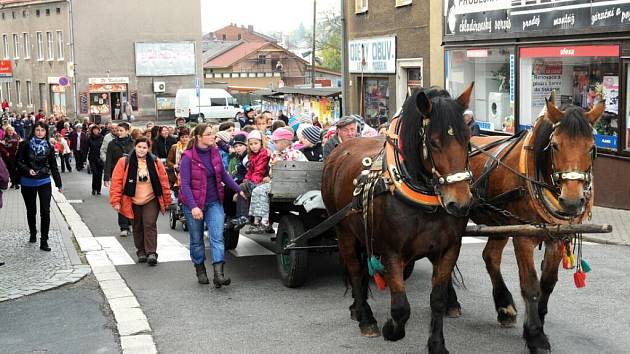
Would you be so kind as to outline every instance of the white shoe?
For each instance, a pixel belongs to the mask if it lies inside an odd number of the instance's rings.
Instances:
[[[120,233],[120,235],[118,236],[123,237],[127,237],[128,235],[128,230],[121,230]]]

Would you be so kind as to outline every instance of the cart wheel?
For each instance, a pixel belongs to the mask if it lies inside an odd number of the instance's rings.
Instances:
[[[293,250],[284,255],[282,251],[292,238],[293,240],[304,232],[304,226],[302,222],[297,216],[291,214],[283,216],[280,220],[276,236],[276,242],[279,252],[276,257],[277,257],[278,270],[283,283],[286,287],[293,288],[299,287],[307,280],[308,260],[308,251],[304,250]]]
[[[224,231],[224,244],[225,250],[232,250],[236,248],[238,244],[239,238],[239,230],[234,228],[226,228]]]
[[[403,273],[403,277],[405,281],[406,280],[412,275],[414,268],[415,264],[415,260],[414,262],[408,263],[405,268]]]
[[[177,224],[177,220],[176,211],[174,210],[170,210],[169,213],[169,225],[171,229],[175,229]]]

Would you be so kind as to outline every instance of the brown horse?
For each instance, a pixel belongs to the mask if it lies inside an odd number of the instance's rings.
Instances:
[[[430,337],[427,344],[431,353],[446,353],[443,332],[443,319],[448,307],[449,280],[460,251],[462,233],[466,226],[468,213],[472,200],[469,184],[468,158],[469,130],[463,120],[463,112],[468,105],[473,84],[459,98],[453,99],[444,89],[417,90],[405,100],[400,120],[401,125],[397,134],[390,133],[387,144],[392,144],[392,139],[400,139],[400,143],[394,145],[404,161],[408,174],[401,178],[429,188],[439,201],[431,211],[407,203],[389,191],[374,198],[369,208],[370,217],[364,220],[360,213],[352,213],[336,226],[340,255],[348,273],[354,302],[350,308],[352,318],[358,320],[362,336],[379,336],[379,329],[367,300],[369,278],[365,260],[372,254],[379,256],[385,269],[384,276],[391,293],[391,317],[382,328],[385,340],[395,341],[405,337],[405,325],[410,315],[410,307],[405,291],[403,273],[406,266],[425,256],[433,263],[432,289],[430,300],[432,312]],[[361,174],[364,157],[376,158],[384,149],[383,139],[356,138],[339,145],[325,162],[322,179],[322,195],[329,214],[335,213],[351,203],[353,196],[353,180]]]
[[[587,113],[582,108],[570,106],[563,113],[554,105],[554,93],[546,103],[546,113],[537,120],[532,130],[507,140],[495,137],[474,137],[471,141],[473,147],[478,146],[485,151],[476,150],[471,155],[471,164],[475,178],[474,189],[480,203],[471,212],[471,219],[478,224],[497,225],[534,223],[563,224],[580,222],[589,215],[592,206],[591,173],[595,149],[592,128],[604,111],[604,104],[600,103]],[[559,245],[563,240],[547,237],[542,230],[540,237],[513,237],[513,243],[518,266],[521,291],[526,307],[523,336],[531,353],[550,350],[550,344],[543,327],[549,298],[558,279],[558,270],[562,257]],[[483,258],[493,286],[493,295],[499,323],[504,326],[513,326],[516,321],[517,311],[512,296],[503,279],[500,268],[503,249],[507,245],[508,237],[500,238],[490,238],[483,252]],[[541,278],[538,279],[534,258],[534,249],[544,241],[545,249]]]

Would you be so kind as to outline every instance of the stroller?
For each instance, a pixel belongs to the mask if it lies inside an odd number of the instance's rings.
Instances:
[[[169,183],[171,191],[173,201],[170,208],[169,213],[169,225],[172,230],[176,229],[178,222],[182,223],[182,230],[187,231],[188,229],[183,209],[183,205],[179,198],[179,187],[174,185],[178,178],[178,172],[174,168],[166,167],[167,174],[169,177]]]

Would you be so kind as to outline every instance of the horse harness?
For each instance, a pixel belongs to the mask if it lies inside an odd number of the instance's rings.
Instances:
[[[473,184],[473,189],[479,206],[493,211],[524,224],[540,224],[540,222],[524,219],[498,206],[529,195],[528,203],[546,223],[554,224],[581,223],[590,214],[586,212],[576,217],[563,212],[558,200],[560,183],[564,180],[576,180],[585,182],[585,194],[588,201],[586,211],[592,206],[592,163],[587,171],[556,171],[552,144],[553,135],[560,122],[553,125],[553,129],[549,139],[550,143],[545,147],[544,151],[550,151],[552,164],[551,180],[552,184],[545,183],[542,171],[536,168],[533,143],[532,141],[536,133],[538,126],[530,131],[523,131],[513,136],[493,142],[482,147],[473,144],[473,149],[471,156],[481,153],[489,157],[480,176]],[[525,184],[488,200],[490,174],[500,165],[521,178]],[[501,161],[524,139],[519,162],[518,170]],[[494,152],[487,151],[498,146]],[[594,151],[593,160],[595,157],[596,151]]]
[[[420,134],[421,138],[423,159],[431,161],[431,176],[423,176],[423,183],[416,183],[410,175],[405,165],[401,152],[401,142],[399,138],[399,133],[402,128],[402,122],[399,118],[395,118],[390,125],[384,146],[375,156],[365,157],[362,161],[363,168],[361,173],[354,181],[355,188],[353,194],[353,209],[366,211],[368,202],[378,195],[388,192],[409,205],[419,208],[426,212],[435,212],[443,204],[438,187],[464,181],[472,181],[472,174],[468,162],[466,171],[452,173],[443,176],[437,170],[430,150],[428,145],[426,128],[429,124],[429,118],[424,118]]]

